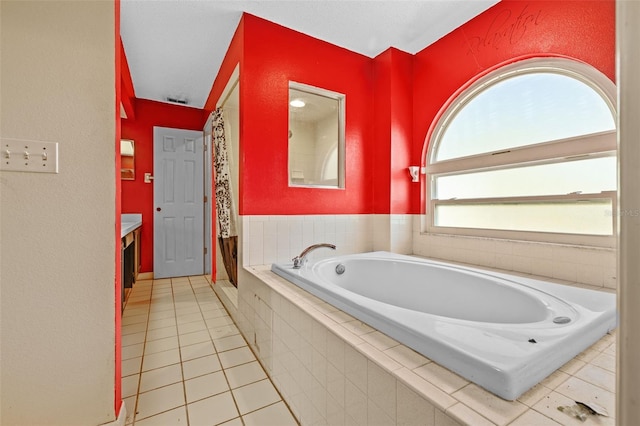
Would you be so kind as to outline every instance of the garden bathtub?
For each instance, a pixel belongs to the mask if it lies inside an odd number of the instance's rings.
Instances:
[[[272,271],[456,373],[507,400],[513,400],[594,343],[616,326],[616,298],[614,294],[456,265],[415,257],[382,252],[334,257],[307,264],[296,270],[292,264],[273,264]]]

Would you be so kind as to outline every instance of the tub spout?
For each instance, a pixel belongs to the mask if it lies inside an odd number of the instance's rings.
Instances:
[[[308,253],[318,248],[324,247],[336,250],[336,246],[332,244],[324,243],[316,244],[310,246],[303,250],[301,254],[293,258],[294,265],[293,268],[298,269],[302,267],[306,261],[306,257]]]

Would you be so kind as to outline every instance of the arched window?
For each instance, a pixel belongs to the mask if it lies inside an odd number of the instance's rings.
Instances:
[[[582,244],[612,246],[616,220],[615,192],[617,188],[615,108],[615,88],[612,82],[598,71],[588,65],[564,59],[536,59],[517,63],[498,69],[474,83],[450,105],[436,125],[431,140],[427,161],[429,231],[436,232]]]

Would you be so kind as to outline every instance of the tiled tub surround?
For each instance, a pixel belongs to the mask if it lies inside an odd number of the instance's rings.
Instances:
[[[245,269],[239,292],[239,307],[234,316],[238,325],[274,383],[301,424],[362,425],[382,425],[405,424],[446,426],[458,424],[481,425],[615,425],[615,339],[613,334],[607,335],[515,401],[505,401],[460,377],[410,349],[272,273],[268,264]],[[609,416],[591,416],[584,423],[558,410],[558,406],[573,406],[576,401],[595,403],[607,411]]]
[[[307,291],[506,400],[514,400],[613,329],[616,324],[616,295],[505,274],[491,273],[484,270],[382,251],[341,256],[317,261],[297,270],[291,263],[273,264],[270,270]]]
[[[241,216],[242,265],[247,266],[287,262],[310,245],[321,242],[331,243],[337,245],[337,250],[316,250],[310,254],[310,260],[325,258],[330,256],[383,250],[404,254],[411,254],[450,261],[562,280],[571,283],[585,284],[602,288],[617,289],[615,249],[574,246],[568,245],[421,233],[423,216],[419,215],[395,215],[373,214],[369,215],[309,215],[287,216]]]
[[[316,250],[309,255],[310,260],[325,258],[330,256],[384,250],[407,254],[412,252],[412,243],[413,215],[299,215],[297,216],[241,216],[242,250],[242,263],[245,267],[289,261],[309,246],[321,242],[335,244],[337,250]]]
[[[616,249],[572,245],[510,240],[442,234],[422,233],[424,216],[413,215],[413,247],[412,254],[497,269],[541,276],[566,281],[564,282],[583,284],[615,290],[617,286],[616,275]]]

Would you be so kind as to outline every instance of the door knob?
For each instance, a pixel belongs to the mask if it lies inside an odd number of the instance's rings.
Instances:
[[[162,208],[158,207],[157,206],[156,211],[160,212],[158,211],[161,211],[161,209]]]

